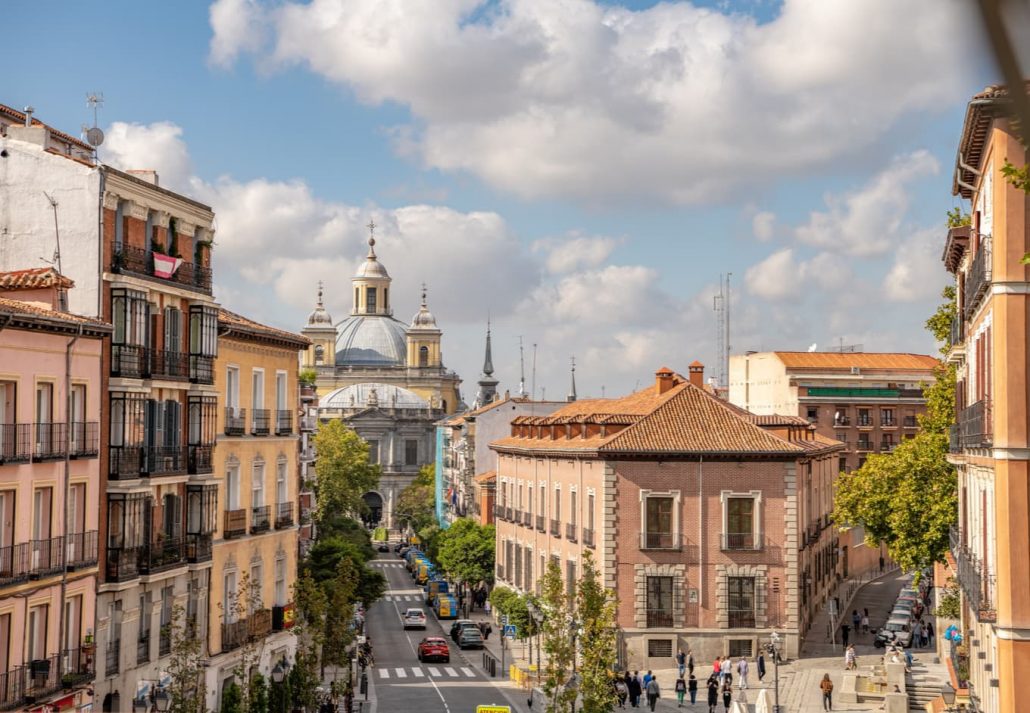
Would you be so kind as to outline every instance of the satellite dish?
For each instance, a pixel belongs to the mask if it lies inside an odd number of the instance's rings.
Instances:
[[[98,127],[95,126],[90,128],[86,132],[86,140],[92,147],[98,147],[103,143],[105,136],[103,131]]]
[[[811,352],[815,352],[817,349],[817,343],[814,343],[809,346],[807,351],[811,353]]]

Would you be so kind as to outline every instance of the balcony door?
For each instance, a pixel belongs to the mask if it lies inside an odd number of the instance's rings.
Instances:
[[[52,522],[53,488],[35,488],[33,495],[32,526],[32,569],[37,569],[48,566],[51,558],[50,545]]]
[[[675,526],[674,507],[675,499],[671,497],[656,497],[652,496],[646,498],[645,527],[645,546],[649,548],[672,548],[675,544]]]
[[[14,544],[14,528],[16,497],[16,489],[0,490],[0,548],[11,548]],[[10,549],[0,549],[0,575],[10,571],[12,563]]]
[[[53,437],[51,426],[53,419],[53,408],[54,384],[47,382],[41,382],[36,385],[35,421],[36,425],[36,453],[48,455],[52,453]]]
[[[86,485],[82,483],[71,484],[69,491],[69,501],[66,508],[65,538],[66,562],[78,562],[85,559],[85,505]]]
[[[47,658],[47,645],[49,605],[43,604],[29,608],[29,618],[27,626],[26,649],[26,660],[30,662]]]
[[[70,412],[67,420],[71,435],[71,446],[72,453],[80,453],[85,450],[86,426],[86,384],[72,384],[70,392]]]

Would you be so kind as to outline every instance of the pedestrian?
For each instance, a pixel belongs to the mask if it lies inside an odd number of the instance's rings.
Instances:
[[[687,688],[686,683],[681,675],[675,682],[675,691],[678,701],[678,707],[682,707]]]
[[[861,618],[857,611],[857,609],[853,611],[852,620],[853,628],[857,631],[859,627],[861,622]]]
[[[619,706],[619,708],[624,709],[626,701],[628,697],[628,687],[625,680],[621,678],[616,678],[615,683],[615,690]]]
[[[869,634],[869,620],[868,609],[865,609],[862,617],[861,622],[862,629],[864,634]]]
[[[652,679],[654,678],[651,670],[648,670],[643,679],[643,686],[645,690]]]
[[[727,656],[722,659],[720,671],[724,682],[731,677],[732,673],[732,663],[731,658]]]
[[[737,668],[740,679],[739,684],[739,688],[743,690],[748,687],[747,677],[749,672],[749,664],[746,658],[742,657],[738,660]]]
[[[724,685],[722,691],[722,699],[727,713],[728,713],[732,700],[732,685],[728,680]]]
[[[914,660],[913,655],[910,650],[906,649],[904,653],[906,672],[911,672],[911,668]]]
[[[484,636],[484,640],[488,640],[489,636],[493,632],[492,626],[489,621],[485,622],[485,626],[483,634]]]
[[[879,561],[879,565],[880,573],[884,571],[885,562],[884,557],[880,554]]]
[[[841,638],[842,644],[845,648],[848,646],[849,640],[850,627],[846,624],[841,625]]]
[[[642,692],[642,688],[638,673],[639,672],[635,671],[629,682],[629,696],[632,708],[635,708],[639,706],[639,702]]]
[[[691,676],[693,674],[695,665],[694,658],[694,654],[693,656],[692,650],[688,649],[687,664],[688,672]]]
[[[660,696],[660,688],[656,678],[652,677],[646,686],[646,691],[649,707],[651,711],[655,711],[656,703]]]
[[[758,679],[761,683],[766,673],[765,661],[764,652],[760,651],[757,660],[757,669]]]
[[[913,623],[911,631],[911,645],[914,647],[921,647],[921,624],[919,620],[918,620]]]
[[[691,671],[687,684],[688,691],[690,695],[690,701],[691,707],[695,706],[698,684],[697,679]]]
[[[930,645],[929,628],[929,621],[926,623],[921,625],[921,648],[926,648]]]
[[[929,644],[933,645],[934,634],[934,630],[932,621],[928,621],[926,626],[926,630]]]
[[[856,660],[856,656],[854,646],[850,646],[846,649],[845,656],[845,666],[847,670],[851,670],[857,668]]]
[[[824,711],[832,711],[832,698],[833,684],[828,673],[825,673],[820,685],[823,697],[823,701]]]
[[[484,603],[484,611],[488,616],[491,614],[491,610],[492,608],[489,599],[486,599]]]
[[[686,665],[686,655],[681,648],[676,656],[679,677],[681,678],[685,675]]]
[[[721,657],[717,656],[713,663],[713,675],[717,676],[721,681],[722,676],[721,669]]]
[[[719,691],[719,686],[718,679],[714,673],[709,678],[707,682],[707,700],[709,709],[707,713],[716,713],[716,709],[718,701]]]

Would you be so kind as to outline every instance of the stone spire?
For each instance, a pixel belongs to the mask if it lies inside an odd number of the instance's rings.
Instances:
[[[493,375],[494,370],[492,362],[491,333],[489,318],[488,321],[486,339],[485,354],[483,371],[478,382],[479,389],[476,400],[476,406],[483,406],[490,403],[495,400],[498,381]]]
[[[571,384],[570,391],[567,397],[567,402],[575,402],[577,398],[575,376],[575,357],[571,356]]]

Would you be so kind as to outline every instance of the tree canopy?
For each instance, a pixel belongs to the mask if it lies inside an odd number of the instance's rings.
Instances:
[[[495,527],[491,525],[481,525],[469,518],[459,518],[448,528],[437,535],[437,554],[439,563],[452,578],[470,584],[475,584],[481,581],[492,581],[495,558]]]
[[[614,591],[604,587],[590,551],[585,551],[582,566],[582,574],[578,583],[576,595],[576,613],[580,626],[579,649],[582,661],[580,668],[582,705],[581,713],[610,713],[615,708],[616,696],[610,682],[610,675],[616,663],[617,600]]]
[[[394,518],[403,525],[409,526],[413,532],[418,532],[426,527],[435,523],[435,467],[431,465],[421,467],[419,474],[413,482],[401,491],[394,507]]]
[[[361,496],[378,486],[380,475],[380,466],[369,463],[369,445],[340,420],[334,420],[320,425],[314,437],[314,444],[317,452],[316,469],[317,481],[316,485],[317,503],[316,516],[320,526],[327,518],[343,513],[364,513],[367,509]]]

